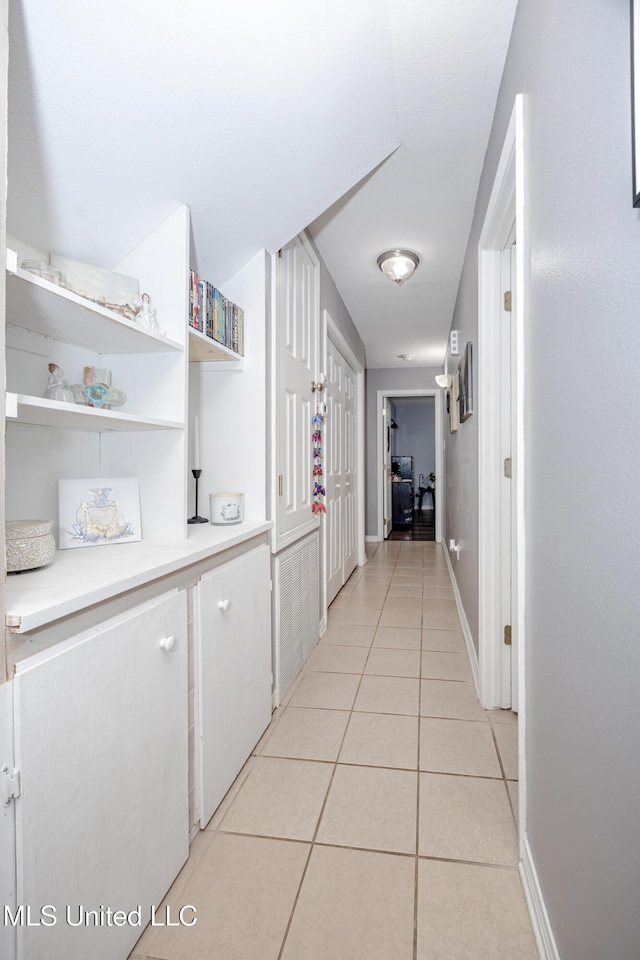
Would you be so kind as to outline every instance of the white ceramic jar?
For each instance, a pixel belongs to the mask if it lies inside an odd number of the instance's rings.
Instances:
[[[240,492],[222,492],[220,493],[210,493],[209,497],[210,503],[210,522],[214,525],[226,525],[243,522],[244,514],[244,494]]]
[[[52,534],[52,521],[46,520],[22,520],[18,521],[10,521],[5,524],[6,565],[8,572],[17,572],[34,569],[47,565],[54,560],[56,551],[55,540]]]

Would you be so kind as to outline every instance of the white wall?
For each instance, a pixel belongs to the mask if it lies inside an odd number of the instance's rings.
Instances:
[[[365,450],[366,472],[366,536],[378,536],[377,504],[378,500],[378,484],[382,482],[382,465],[377,463],[377,391],[386,391],[392,396],[394,390],[419,389],[436,389],[435,376],[442,372],[441,368],[408,367],[406,368],[390,368],[368,369],[366,373],[366,427]],[[396,449],[401,452],[396,442]]]
[[[627,0],[520,0],[481,184],[453,325],[477,345],[477,244],[515,96],[524,92],[527,233],[525,239],[527,314],[525,323],[526,571],[528,837],[562,960],[637,960],[640,948],[638,813],[640,801],[640,643],[640,417],[640,352],[638,292],[640,288],[640,212],[632,208],[629,7]],[[477,411],[447,443],[448,505],[445,536],[467,541],[455,570],[468,619],[477,638]]]

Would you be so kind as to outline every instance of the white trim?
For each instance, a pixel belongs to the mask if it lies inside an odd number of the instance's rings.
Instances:
[[[448,549],[442,543],[442,548],[447,564],[451,580],[458,613],[471,666],[478,699],[480,699],[479,666],[478,658],[469,624],[466,615]]]
[[[326,613],[321,619],[319,623],[319,639],[326,633],[327,627],[327,618]]]
[[[366,535],[365,538],[365,542],[376,543],[377,543],[381,542],[378,536],[379,535]]]
[[[382,421],[382,412],[385,399],[397,397],[435,397],[435,406],[434,411],[435,427],[436,487],[436,521],[435,534],[436,542],[442,542],[442,493],[444,486],[444,463],[442,443],[442,389],[437,387],[433,389],[393,389],[389,388],[377,391],[376,415],[376,463],[375,474],[377,493],[377,541],[381,542],[384,538],[383,523],[383,483],[381,479],[381,466],[383,459],[384,439]]]
[[[512,632],[518,647],[519,773],[519,812],[521,857],[524,853],[527,814],[526,763],[525,592],[525,519],[524,496],[525,457],[524,417],[524,327],[527,306],[525,276],[524,130],[523,97],[520,93],[515,101],[479,242],[478,257],[478,367],[479,453],[478,457],[479,533],[478,551],[480,695],[483,706],[488,709],[503,706],[501,675],[502,646],[500,641],[499,588],[497,577],[499,550],[498,516],[500,495],[496,465],[500,456],[496,414],[499,400],[497,393],[498,379],[495,310],[501,301],[500,278],[500,252],[509,243],[516,240],[516,293],[512,332],[516,339],[516,395],[514,399],[515,441],[512,453],[517,549],[515,553],[516,577],[513,586]]]
[[[521,845],[521,861],[519,867],[521,879],[538,951],[541,960],[560,960],[560,956],[550,922],[529,843],[526,835],[524,834]]]

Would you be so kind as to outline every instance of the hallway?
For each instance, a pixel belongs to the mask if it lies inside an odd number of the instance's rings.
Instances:
[[[506,710],[487,714],[478,704],[447,568],[439,544],[389,543],[370,545],[368,565],[355,571],[330,608],[328,630],[213,819],[192,845],[191,856],[166,898],[174,910],[188,903],[198,908],[196,926],[148,929],[131,955],[138,960],[361,960],[535,960],[537,955],[517,869],[518,851],[514,814],[517,797],[517,719]]]

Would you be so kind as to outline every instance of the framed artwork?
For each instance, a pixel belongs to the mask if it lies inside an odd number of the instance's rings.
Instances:
[[[452,378],[452,383],[450,389],[447,393],[448,398],[447,403],[449,414],[449,423],[450,433],[454,433],[457,432],[459,424],[458,409],[458,380],[457,375]]]
[[[633,207],[640,207],[640,0],[631,0],[631,79],[632,87],[631,92],[632,114],[632,152],[633,174]]]
[[[457,374],[459,419],[461,423],[467,420],[473,414],[473,362],[472,343],[468,341],[459,363]]]
[[[102,545],[141,541],[141,533],[139,482],[137,478],[96,478],[92,479],[59,479],[59,549],[93,547]]]

